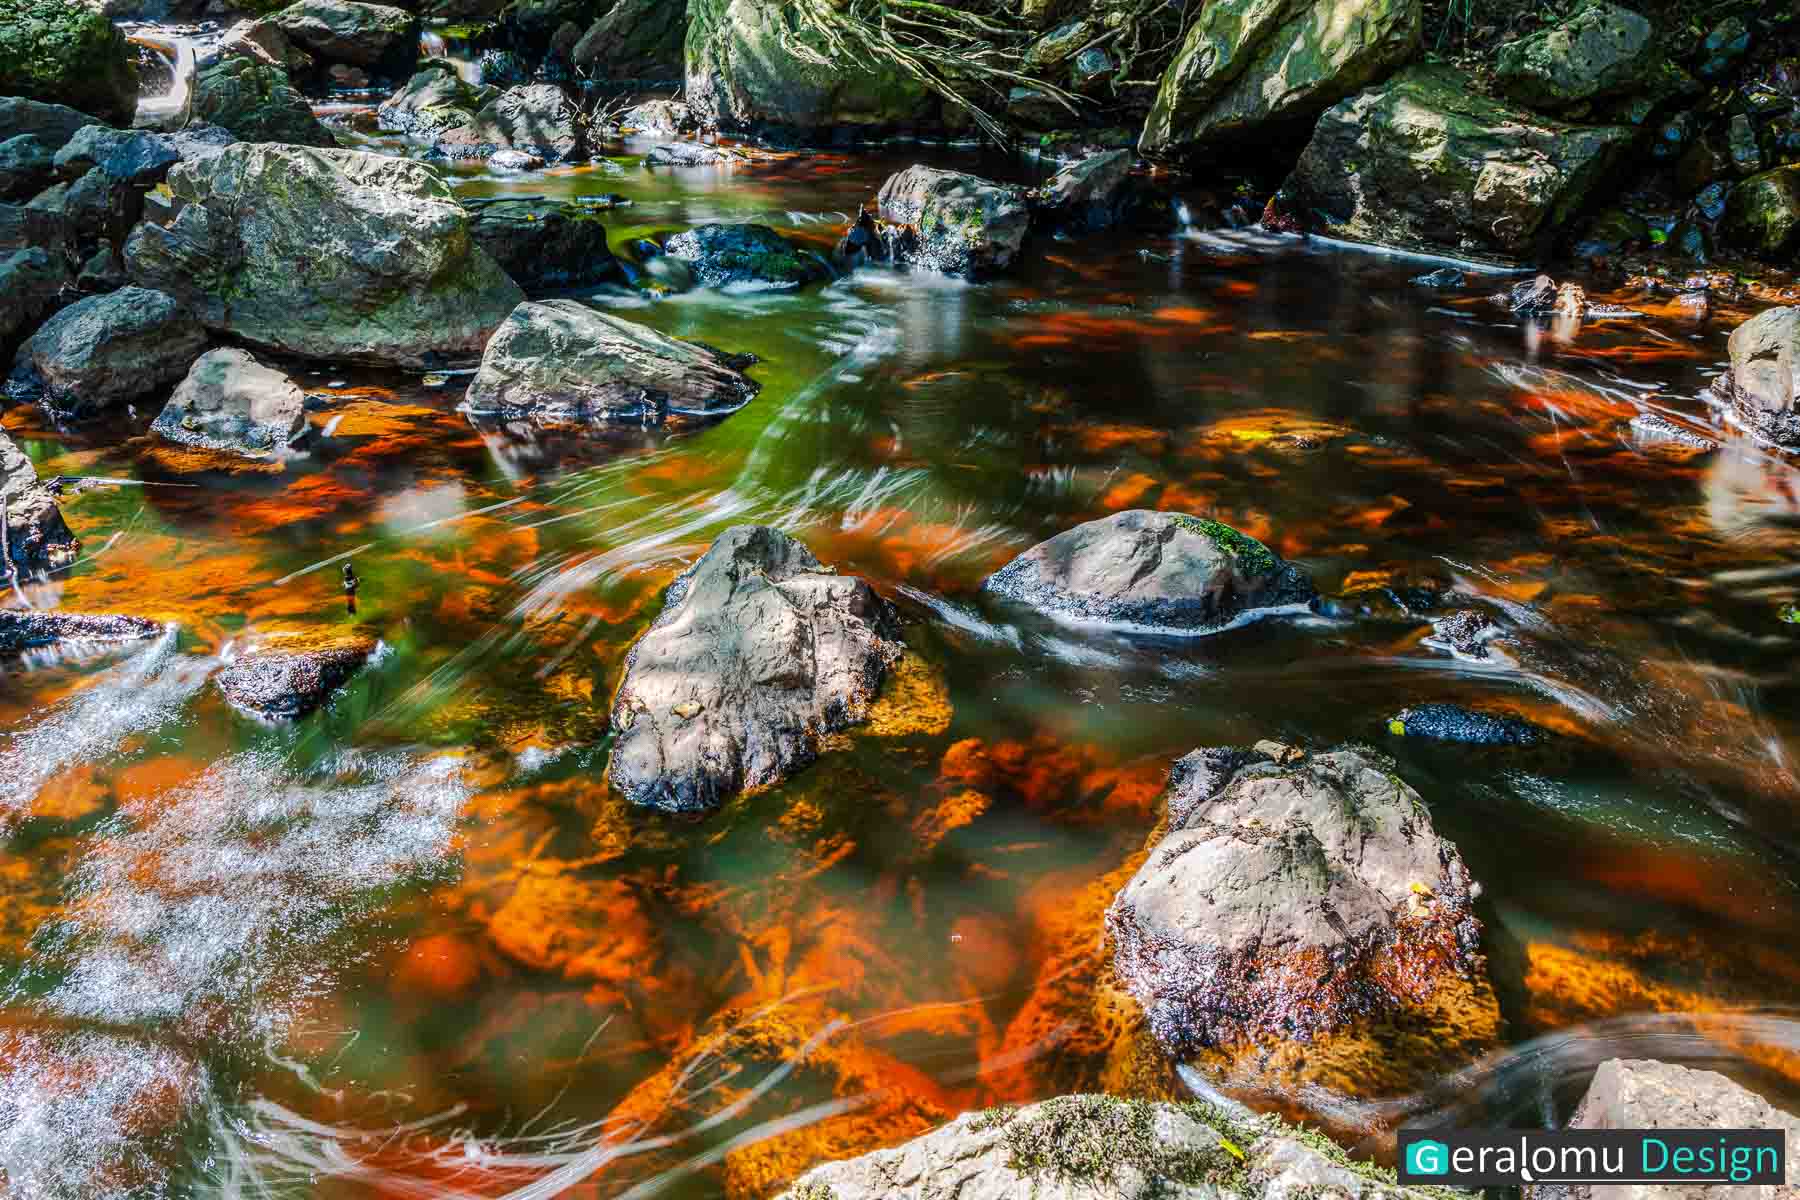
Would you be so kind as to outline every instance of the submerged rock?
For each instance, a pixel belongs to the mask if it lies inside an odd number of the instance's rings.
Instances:
[[[593,286],[619,277],[619,266],[609,247],[599,211],[585,204],[542,197],[498,197],[465,201],[470,217],[470,232],[474,242],[494,258],[513,280],[529,291]]]
[[[374,66],[396,59],[416,46],[418,38],[418,17],[402,8],[345,0],[300,0],[273,14],[273,20],[293,42],[316,55],[323,62]]]
[[[20,368],[47,407],[65,417],[83,417],[153,392],[180,378],[208,340],[200,324],[176,298],[144,287],[127,287],[108,294],[83,299],[54,315],[19,350]]]
[[[222,669],[214,679],[224,698],[239,710],[263,720],[295,720],[310,714],[366,664],[379,646],[373,638],[360,635],[274,636]]]
[[[1637,12],[1603,0],[1591,0],[1572,15],[1534,34],[1504,44],[1496,57],[1496,76],[1503,91],[1514,100],[1547,111],[1561,111],[1597,97],[1631,91],[1642,86],[1656,62],[1655,31],[1650,21]]]
[[[79,544],[64,522],[52,490],[39,483],[34,465],[4,431],[0,429],[0,500],[4,501],[7,557],[15,570],[32,575],[73,562],[79,551]],[[0,563],[0,576],[7,569]]]
[[[1065,621],[1119,626],[1148,632],[1195,633],[1213,631],[1259,610],[1311,602],[1317,594],[1303,571],[1279,558],[1262,543],[1214,520],[1173,513],[1131,510],[1069,529],[1020,555],[984,581],[984,590]]]
[[[766,226],[755,224],[708,224],[669,237],[663,246],[664,254],[688,263],[699,286],[755,285],[772,288],[795,288],[832,277],[832,270],[819,256],[800,248]]]
[[[1622,127],[1569,125],[1486,99],[1464,76],[1443,67],[1419,65],[1334,106],[1322,116],[1285,187],[1306,210],[1320,214],[1330,235],[1411,250],[1444,250],[1463,255],[1512,261],[1536,256],[1633,140],[1634,131]]]
[[[618,736],[608,769],[609,782],[634,804],[677,812],[708,812],[736,795],[773,785],[816,760],[828,735],[865,721],[886,673],[905,652],[893,607],[862,579],[838,574],[820,563],[805,546],[777,529],[739,525],[721,534],[703,557],[670,585],[663,613],[631,650],[610,718]]]
[[[97,9],[67,0],[0,0],[0,94],[85,111],[116,125],[129,127],[136,110],[138,91],[132,52],[123,34]]]
[[[1451,704],[1434,703],[1409,707],[1388,719],[1388,730],[1392,735],[1480,746],[1531,746],[1543,741],[1543,732],[1535,726],[1515,718],[1501,717]]]
[[[76,643],[106,643],[142,640],[155,637],[163,632],[163,626],[153,621],[124,615],[66,613],[29,610],[0,610],[0,652],[15,653],[26,650]]]
[[[1305,127],[1327,108],[1359,89],[1381,79],[1416,53],[1423,25],[1420,0],[1301,0],[1297,3],[1270,4],[1252,0],[1222,0],[1205,5],[1164,75],[1140,140],[1140,151],[1151,157],[1179,156],[1224,143],[1239,143]]]
[[[1478,948],[1481,928],[1472,911],[1475,888],[1455,846],[1435,834],[1424,802],[1383,762],[1348,748],[1281,766],[1259,751],[1195,751],[1171,771],[1168,801],[1171,828],[1106,912],[1117,975],[1144,1008],[1153,1034],[1172,1055],[1267,1036],[1304,1039],[1427,1001],[1442,980],[1483,970]]]
[[[1728,341],[1731,369],[1714,380],[1714,391],[1734,406],[1741,418],[1764,436],[1785,446],[1800,446],[1800,355],[1800,305],[1768,310],[1736,327]]]
[[[213,350],[196,360],[151,428],[165,439],[184,444],[250,456],[264,456],[287,447],[306,431],[303,392],[288,376],[258,363],[247,351],[233,348]]]
[[[555,422],[625,421],[659,424],[672,417],[698,418],[724,416],[743,406],[759,389],[731,358],[711,348],[681,341],[569,299],[519,304],[491,339],[462,406],[468,413]]]
[[[470,237],[468,216],[439,176],[423,164],[366,153],[265,144],[235,144],[207,161],[181,163],[168,180],[181,211],[167,227],[142,222],[125,248],[132,279],[171,292],[191,305],[208,327],[262,348],[309,358],[429,367],[476,354],[524,294]]]
[[[877,197],[877,218],[898,230],[887,242],[894,261],[915,263],[945,273],[974,275],[1007,269],[1018,255],[1031,222],[1026,188],[999,184],[971,175],[916,164],[888,178]]]

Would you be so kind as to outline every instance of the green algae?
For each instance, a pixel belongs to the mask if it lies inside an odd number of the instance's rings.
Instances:
[[[1274,570],[1277,562],[1275,555],[1262,542],[1213,519],[1179,515],[1175,519],[1176,525],[1185,531],[1206,537],[1222,550],[1257,575],[1266,575]]]

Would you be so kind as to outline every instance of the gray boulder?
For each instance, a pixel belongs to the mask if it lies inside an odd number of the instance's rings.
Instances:
[[[1116,224],[1124,206],[1132,162],[1131,151],[1118,149],[1088,156],[1061,168],[1049,181],[1034,192],[1031,198],[1040,216],[1071,232],[1087,232],[1103,230]]]
[[[680,101],[662,100],[650,100],[636,105],[622,112],[615,120],[620,128],[642,136],[674,138],[692,132],[698,125],[688,105]]]
[[[728,147],[694,142],[680,141],[659,144],[651,148],[644,158],[645,166],[702,166],[729,165],[748,161],[748,157],[742,152]]]
[[[28,134],[36,137],[53,153],[64,145],[77,131],[86,126],[105,124],[100,119],[64,105],[42,102],[18,96],[0,96],[0,142]]]
[[[1297,0],[1288,4],[1263,0],[1218,0],[1203,7],[1166,72],[1140,139],[1140,151],[1151,157],[1179,157],[1224,144],[1241,144],[1305,128],[1331,105],[1377,80],[1409,60],[1418,49],[1422,27],[1421,0]]]
[[[70,280],[68,267],[61,252],[54,254],[33,248],[8,252],[0,250],[0,353],[9,353],[21,338],[32,331],[40,320],[56,308]]]
[[[571,59],[587,76],[619,82],[674,82],[682,79],[688,6],[666,0],[616,0],[593,22],[572,49]]]
[[[4,431],[0,429],[0,498],[5,510],[4,522],[6,559],[15,570],[30,576],[72,562],[79,552],[79,544],[65,524],[52,491],[39,483],[34,465]],[[21,643],[8,646],[6,632],[0,628],[0,648],[18,649],[30,644],[21,633],[14,635]],[[0,564],[0,576],[7,568]]]
[[[470,124],[450,127],[437,137],[436,148],[451,157],[485,157],[506,149],[521,151],[551,161],[576,161],[588,157],[585,121],[578,106],[557,85],[531,84],[510,88],[485,104]]]
[[[53,180],[54,150],[36,134],[21,134],[0,142],[0,201],[31,197]]]
[[[1467,77],[1443,67],[1414,67],[1329,109],[1320,119],[1286,186],[1298,211],[1320,215],[1333,236],[1411,250],[1446,250],[1465,256],[1510,262],[1537,257],[1635,138],[1635,131],[1622,127],[1569,125],[1484,98]]]
[[[189,303],[209,328],[265,349],[309,358],[430,367],[476,355],[524,294],[470,235],[468,216],[438,174],[423,164],[361,152],[245,143],[229,147],[208,161],[182,163],[170,173],[169,186],[181,208],[171,224],[140,223],[124,255],[134,281],[166,289]]]
[[[1269,609],[1312,602],[1316,594],[1306,575],[1255,540],[1211,519],[1147,510],[1129,510],[1067,530],[1023,553],[984,581],[983,589],[1062,621],[1180,634],[1209,632]]]
[[[1502,90],[1513,100],[1547,111],[1563,111],[1591,99],[1640,88],[1658,61],[1653,24],[1639,13],[1604,0],[1591,0],[1574,14],[1535,34],[1504,44],[1496,59],[1496,75]]]
[[[740,525],[722,533],[703,557],[670,585],[663,612],[631,650],[610,717],[617,736],[608,769],[609,782],[634,804],[675,812],[708,812],[739,794],[772,786],[816,760],[828,735],[865,721],[886,673],[905,652],[893,607],[862,579],[841,575],[820,563],[805,546],[777,529]]]
[[[418,18],[406,9],[346,0],[300,0],[274,14],[272,19],[291,40],[325,62],[375,66],[416,46],[419,32]]]
[[[1454,845],[1436,835],[1423,801],[1385,762],[1350,748],[1310,757],[1277,746],[1285,766],[1265,751],[1196,750],[1175,764],[1168,789],[1169,830],[1109,908],[1105,917],[1118,977],[1144,1008],[1152,1032],[1172,1055],[1269,1036],[1306,1039],[1427,1000],[1442,980],[1483,970],[1473,900],[1478,893]]]
[[[912,263],[948,274],[979,275],[1006,269],[1016,259],[1030,225],[1029,193],[1023,188],[995,183],[975,176],[916,164],[888,178],[877,197],[877,217],[896,232],[887,241],[896,262]]]
[[[373,638],[358,634],[315,637],[301,636],[273,638],[257,646],[220,670],[213,680],[223,696],[234,707],[250,716],[267,721],[298,720],[316,710],[327,698],[363,668],[379,646]]]
[[[80,300],[51,317],[21,348],[18,361],[32,388],[40,393],[43,405],[63,417],[86,416],[158,391],[181,376],[208,340],[202,326],[177,299],[162,292],[140,287],[127,287],[115,292]]]
[[[54,165],[59,176],[74,179],[101,168],[112,181],[142,189],[148,189],[163,181],[169,170],[183,157],[175,145],[165,136],[140,130],[118,130],[91,124],[80,130],[55,154]]]
[[[248,352],[231,347],[208,352],[196,360],[151,428],[164,439],[187,445],[260,457],[287,447],[305,432],[304,395],[290,377],[257,362]]]
[[[478,112],[501,95],[498,88],[466,84],[448,61],[434,60],[425,65],[398,91],[377,109],[378,126],[382,131],[402,133],[421,140],[434,141],[455,131],[473,129]]]
[[[499,197],[467,200],[471,237],[517,282],[529,292],[594,286],[618,278],[619,266],[609,247],[600,209],[575,201],[563,201],[542,197]]]
[[[0,652],[15,653],[27,650],[75,644],[99,644],[142,640],[158,636],[165,628],[154,621],[123,615],[94,615],[35,610],[0,610]]]
[[[831,268],[817,255],[794,245],[770,228],[756,224],[712,224],[699,226],[667,238],[663,247],[664,253],[688,264],[698,285],[707,287],[748,286],[775,289],[793,289],[832,277]]]
[[[730,358],[711,348],[681,341],[569,299],[520,303],[490,340],[461,408],[468,413],[557,423],[628,421],[656,426],[672,418],[707,418],[727,415],[746,404],[758,389]]]
[[[249,142],[273,142],[329,148],[337,144],[328,130],[319,122],[306,98],[294,87],[284,66],[256,54],[220,52],[196,64],[184,114],[184,123],[213,125],[229,131],[236,139]]]
[[[1714,381],[1714,391],[1734,407],[1741,418],[1765,437],[1786,446],[1800,446],[1800,305],[1767,310],[1735,328],[1728,341],[1731,368]]]

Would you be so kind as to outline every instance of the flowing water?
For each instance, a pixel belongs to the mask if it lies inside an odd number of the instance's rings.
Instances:
[[[967,1108],[1091,1085],[1068,1049],[1088,1031],[1046,996],[1092,972],[1099,896],[1152,830],[1167,764],[1196,745],[1367,741],[1392,754],[1485,886],[1486,945],[1505,1023],[1497,1042],[1387,1088],[1366,1077],[1233,1094],[1310,1115],[1377,1154],[1395,1122],[1449,1112],[1531,1122],[1563,1118],[1595,1061],[1621,1051],[1722,1067],[1786,1099],[1800,1083],[1795,1020],[1796,632],[1779,614],[1800,590],[1800,475],[1741,439],[1701,455],[1632,432],[1643,413],[1714,425],[1702,395],[1736,313],[1697,323],[1674,306],[1631,298],[1641,318],[1537,329],[1490,303],[1504,276],[1436,292],[1408,281],[1432,265],[1254,233],[1165,229],[1044,243],[1012,278],[982,285],[871,270],[801,293],[698,293],[654,303],[609,290],[593,302],[660,330],[758,356],[759,397],[719,425],[666,432],[479,426],[455,412],[464,378],[294,365],[313,407],[309,451],[277,467],[235,466],[149,438],[150,408],[68,432],[15,408],[3,420],[46,475],[78,476],[63,504],[86,558],[23,597],[39,607],[140,613],[170,622],[162,638],[119,650],[0,663],[0,1170],[17,1196],[757,1196],[812,1162],[897,1140]],[[915,654],[892,711],[788,784],[695,822],[630,810],[604,789],[607,701],[666,584],[725,527],[773,523],[897,601]],[[982,600],[979,581],[1011,556],[1071,524],[1134,506],[1212,515],[1262,539],[1349,603],[1195,639],[1147,642],[1025,621]],[[707,221],[760,220],[821,249],[891,170],[916,158],[1023,178],[1035,168],[939,148],[786,157],[730,171],[649,172],[626,145],[606,164],[509,181],[472,169],[455,177],[465,193],[623,194],[612,242]],[[292,728],[245,721],[207,683],[213,669],[271,630],[365,630],[383,651],[324,711]],[[1434,746],[1388,732],[1392,713],[1431,700],[1475,704],[1538,722],[1556,736],[1534,752]],[[1425,617],[1471,607],[1502,630],[1478,660],[1438,647]],[[345,558],[364,580],[353,615],[336,585]]]

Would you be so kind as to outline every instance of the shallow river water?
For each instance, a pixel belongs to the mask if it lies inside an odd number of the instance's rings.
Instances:
[[[0,663],[0,1170],[18,1196],[759,1196],[813,1162],[898,1140],[968,1108],[1102,1083],[1072,1053],[1086,1032],[1052,1001],[1066,979],[1091,972],[1106,879],[1144,846],[1169,762],[1197,745],[1366,741],[1391,754],[1485,887],[1486,947],[1505,1025],[1464,1048],[1398,1046],[1320,1086],[1235,1089],[1360,1139],[1451,1102],[1427,1086],[1466,1064],[1453,1100],[1497,1120],[1557,1120],[1597,1059],[1621,1051],[1720,1066],[1787,1099],[1800,1084],[1796,1034],[1796,677],[1800,472],[1728,432],[1710,456],[1642,439],[1629,426],[1642,413],[1716,424],[1701,396],[1739,312],[1696,323],[1671,304],[1630,298],[1642,318],[1536,329],[1489,302],[1501,275],[1438,292],[1408,281],[1433,265],[1250,232],[1187,232],[1172,228],[1039,244],[1013,278],[982,285],[870,270],[797,295],[696,293],[655,303],[605,291],[594,302],[667,332],[758,356],[759,397],[719,425],[666,433],[477,427],[455,411],[465,380],[294,365],[313,405],[309,452],[274,468],[237,468],[150,439],[151,406],[100,426],[57,432],[26,408],[2,416],[43,473],[87,477],[63,501],[86,558],[23,598],[40,607],[140,613],[171,622],[163,639],[108,654]],[[899,603],[915,653],[887,717],[786,785],[694,823],[630,810],[604,789],[607,701],[666,584],[726,526],[774,523]],[[979,581],[1017,552],[1075,523],[1134,506],[1212,515],[1266,541],[1345,604],[1189,640],[1144,642],[1028,621],[981,598]],[[473,170],[456,178],[465,192],[621,193],[635,202],[608,222],[613,242],[708,221],[760,220],[827,251],[843,221],[900,164],[975,162],[948,149],[789,157],[732,170],[645,171],[626,145],[611,165],[505,181]],[[252,724],[205,686],[212,669],[267,631],[361,627],[384,649],[326,710],[293,728]],[[1388,731],[1398,709],[1440,700],[1529,718],[1556,735],[1536,751],[1433,746]],[[1425,616],[1476,607],[1502,628],[1483,661],[1435,647]],[[337,587],[343,557],[364,580],[353,615]]]

